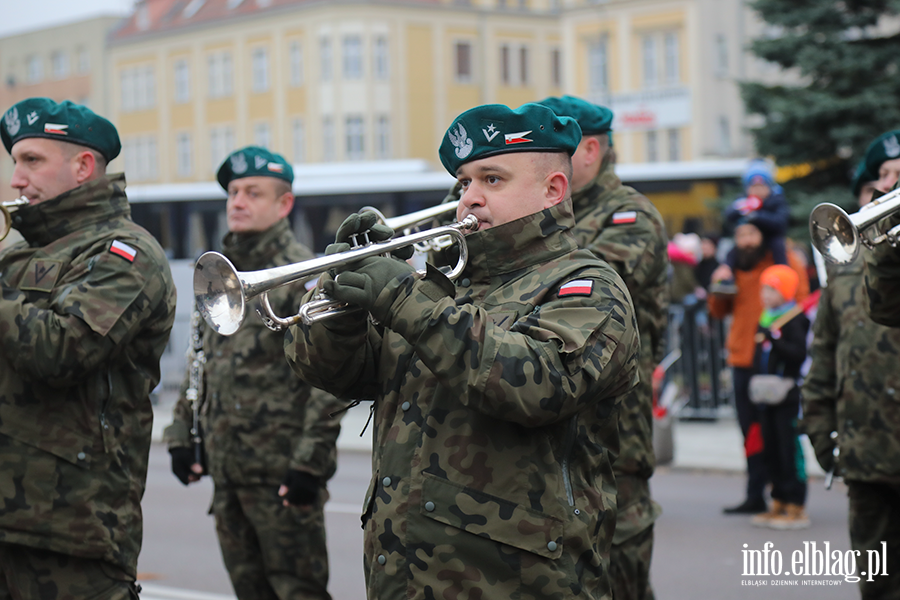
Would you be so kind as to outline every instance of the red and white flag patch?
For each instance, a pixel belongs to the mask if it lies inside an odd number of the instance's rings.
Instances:
[[[44,128],[44,132],[47,133],[59,135],[67,135],[67,131],[68,125],[63,124],[45,123]]]
[[[620,224],[632,224],[636,222],[637,215],[637,211],[625,211],[612,214],[612,223],[617,225]]]
[[[525,131],[507,134],[504,135],[506,145],[510,145],[515,144],[532,142],[533,140],[524,137],[533,132],[529,130]]]
[[[573,280],[568,282],[561,287],[558,293],[558,297],[577,295],[586,296],[590,295],[592,292],[593,280]]]
[[[137,250],[126,244],[117,240],[114,240],[111,245],[109,251],[131,262],[135,261]]]
[[[267,165],[267,169],[272,172],[278,173],[282,173],[284,168],[282,164],[278,163],[270,162]]]

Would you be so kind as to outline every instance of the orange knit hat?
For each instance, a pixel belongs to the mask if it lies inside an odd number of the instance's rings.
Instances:
[[[786,301],[790,301],[794,300],[799,284],[799,277],[795,270],[786,265],[776,264],[765,269],[760,276],[760,283],[771,287],[778,291]]]

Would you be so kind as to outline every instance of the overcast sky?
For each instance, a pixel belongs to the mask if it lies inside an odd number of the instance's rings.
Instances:
[[[22,1],[2,0],[3,7],[0,13],[0,37],[46,27],[82,20],[103,14],[127,14],[135,0],[53,0],[28,0]]]

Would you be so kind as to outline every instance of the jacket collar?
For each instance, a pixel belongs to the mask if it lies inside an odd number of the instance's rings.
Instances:
[[[573,202],[576,223],[597,207],[598,202],[602,202],[602,195],[621,186],[621,181],[615,173],[615,165],[613,159],[615,155],[613,149],[609,148],[603,158],[598,174],[589,185],[573,194]]]
[[[266,267],[281,250],[290,244],[292,237],[288,220],[285,218],[278,221],[268,229],[262,232],[244,233],[227,233],[223,240],[223,254],[240,270],[256,270]]]
[[[31,246],[45,246],[67,235],[91,226],[105,227],[113,221],[123,218],[130,218],[130,209],[125,192],[125,175],[121,173],[93,180],[53,198],[34,205],[24,206],[13,213],[13,225]]]
[[[469,259],[465,272],[472,279],[479,280],[516,271],[533,265],[542,263],[577,249],[575,241],[570,230],[574,225],[574,219],[571,200],[567,200],[552,207],[505,224],[466,235]]]

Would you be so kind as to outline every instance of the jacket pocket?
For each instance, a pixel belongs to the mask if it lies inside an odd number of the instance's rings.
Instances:
[[[546,558],[557,559],[562,555],[562,542],[564,535],[564,522],[560,519],[505,499],[480,492],[425,473],[420,508],[420,515],[436,521],[493,541],[511,546]]]

